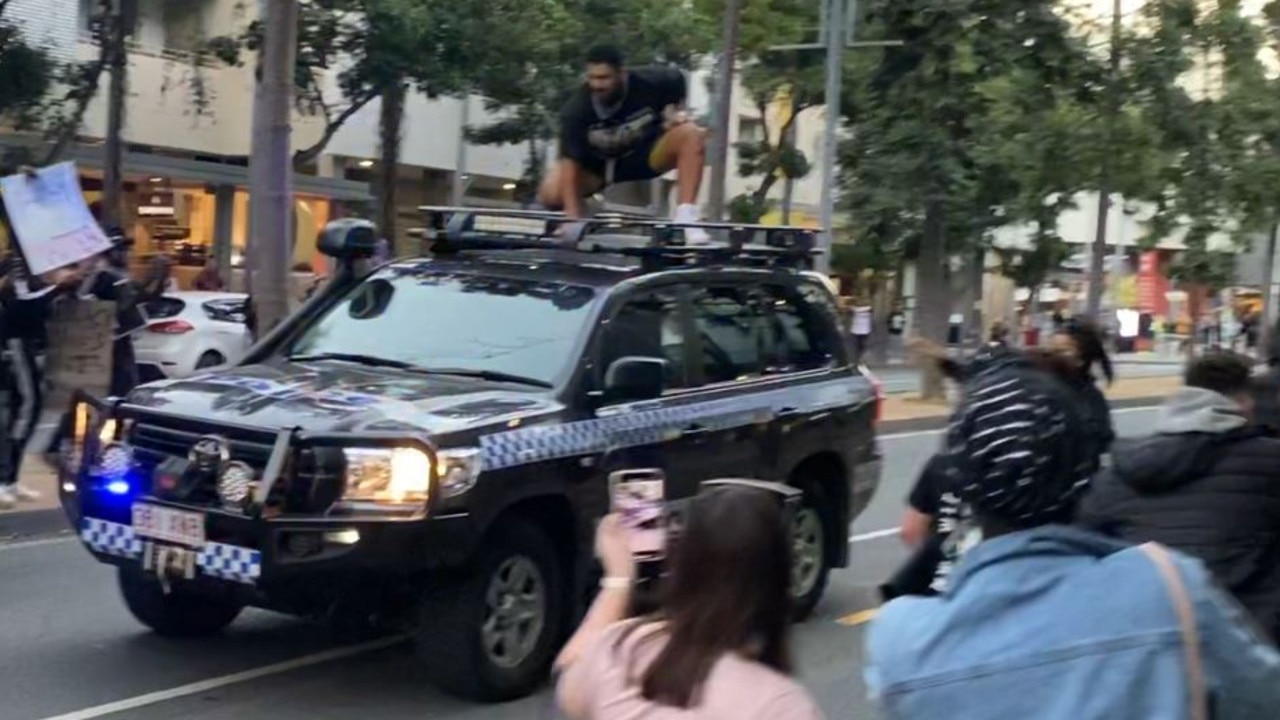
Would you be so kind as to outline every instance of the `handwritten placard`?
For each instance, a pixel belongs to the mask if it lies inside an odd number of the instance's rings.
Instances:
[[[19,174],[0,178],[0,189],[10,222],[31,272],[37,275],[75,263],[110,249],[110,241],[91,214],[82,194],[77,170],[73,162],[64,162],[37,170],[34,176]]]
[[[98,397],[106,397],[110,390],[112,351],[116,308],[115,303],[95,300],[65,298],[55,304],[48,326],[49,346],[46,364],[46,374],[51,386],[50,407],[63,408],[69,404],[71,393],[79,388]]]

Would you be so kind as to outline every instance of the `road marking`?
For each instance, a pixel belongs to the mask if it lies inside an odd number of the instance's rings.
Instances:
[[[275,664],[196,682],[166,690],[149,693],[60,715],[47,717],[42,720],[90,720],[206,692],[220,688],[354,656],[399,644],[405,640],[407,636],[396,636],[366,643],[330,650]]]
[[[897,528],[890,528],[852,535],[848,539],[850,544],[868,541],[896,535],[900,530]]]
[[[864,624],[872,620],[878,614],[878,608],[871,608],[846,615],[837,619],[837,623],[843,625],[852,627]]]
[[[939,435],[945,432],[946,428],[939,428],[937,429],[880,434],[879,433],[878,438],[883,441],[906,439],[917,437],[923,437]],[[1111,412],[1113,415],[1140,412],[1150,412],[1156,410],[1160,405],[1149,405],[1151,406],[1131,407],[1112,409]]]
[[[0,542],[0,552],[67,543],[75,541],[79,538],[72,536],[63,537],[45,538],[25,541],[5,542]]]

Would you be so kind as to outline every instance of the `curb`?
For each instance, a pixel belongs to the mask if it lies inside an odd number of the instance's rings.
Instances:
[[[0,543],[44,537],[72,532],[61,507],[51,509],[23,510],[0,513]],[[893,434],[936,431],[946,427],[947,415],[937,415],[928,417],[881,422],[878,429],[881,436]],[[1163,395],[1143,398],[1125,398],[1111,401],[1111,408],[1118,409],[1155,407],[1164,400]]]
[[[940,414],[925,417],[897,420],[887,420],[879,423],[878,430],[880,435],[894,434],[912,432],[925,432],[945,428],[948,418],[948,414]],[[1156,396],[1116,399],[1109,400],[1109,404],[1112,409],[1154,408],[1163,403],[1167,396]]]

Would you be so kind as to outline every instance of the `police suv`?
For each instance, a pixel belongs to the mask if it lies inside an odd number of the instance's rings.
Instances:
[[[453,693],[484,700],[515,698],[534,690],[583,611],[600,574],[591,549],[595,524],[608,509],[607,475],[616,469],[657,468],[665,472],[667,500],[689,498],[709,479],[735,477],[785,482],[803,493],[793,519],[795,613],[806,616],[822,596],[830,569],[847,564],[849,523],[866,507],[880,479],[874,426],[879,400],[874,380],[852,363],[825,277],[806,271],[814,254],[812,233],[798,228],[704,225],[722,241],[686,245],[679,226],[621,216],[565,226],[551,214],[428,208],[429,255],[368,269],[376,237],[371,224],[350,220],[332,223],[318,244],[339,266],[333,280],[259,343],[237,367],[142,386],[123,399],[77,396],[64,452],[62,502],[86,549],[117,569],[123,599],[137,619],[164,636],[199,636],[219,632],[247,606],[331,620],[343,628],[407,628],[414,634],[428,677]]]

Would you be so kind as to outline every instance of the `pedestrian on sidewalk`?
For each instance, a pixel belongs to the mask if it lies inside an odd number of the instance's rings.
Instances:
[[[1280,489],[1276,476],[1280,463],[1280,439],[1269,438],[1267,430],[1251,421],[1253,405],[1251,366],[1242,356],[1217,352],[1198,359],[1187,368],[1184,387],[1162,405],[1152,436],[1117,443],[1112,466],[1100,474],[1082,504],[1079,524],[1129,542],[1157,541],[1203,560],[1220,583],[1242,603],[1272,640],[1280,640]]]
[[[901,597],[882,607],[867,634],[867,684],[888,720],[1109,720],[1113,718],[1208,718],[1210,704],[1215,720],[1252,720],[1272,716],[1280,701],[1280,653],[1254,632],[1233,599],[1219,591],[1201,563],[1158,546],[1133,547],[1066,525],[1087,482],[1091,453],[1076,441],[1085,428],[1071,396],[1047,375],[1011,369],[971,377],[946,432],[947,489],[959,497],[964,512],[947,552],[957,563],[938,597]]]
[[[637,565],[624,530],[613,515],[603,519],[597,532],[596,550],[606,572],[600,591],[585,619],[557,661],[557,699],[566,716],[574,720],[606,720],[680,718],[691,720],[820,720],[821,712],[803,687],[791,677],[790,644],[790,544],[780,499],[767,491],[744,487],[721,487],[692,499],[678,537],[671,542],[661,610],[654,616],[628,620]]]
[[[866,353],[869,346],[874,324],[873,309],[864,298],[860,298],[852,308],[851,331],[854,347],[854,363],[864,363]]]

